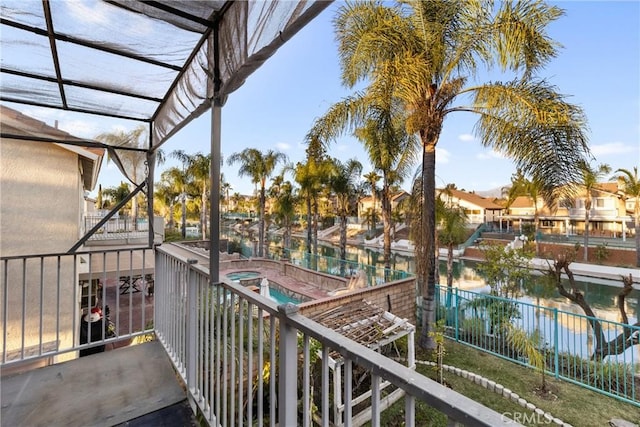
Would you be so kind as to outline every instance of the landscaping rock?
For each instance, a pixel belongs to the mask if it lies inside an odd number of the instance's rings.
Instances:
[[[526,407],[528,403],[524,398],[519,398],[518,400],[518,404],[523,407]]]
[[[614,418],[616,419],[610,419],[608,423],[610,427],[640,427],[636,424],[632,422],[626,420],[620,419]]]
[[[489,380],[488,379],[486,388],[490,391],[495,391],[496,384],[495,381]]]
[[[512,391],[510,389],[506,388],[504,388],[502,393],[504,397],[510,398]]]
[[[527,409],[533,412],[535,411],[536,407],[533,403],[527,403],[526,406]]]

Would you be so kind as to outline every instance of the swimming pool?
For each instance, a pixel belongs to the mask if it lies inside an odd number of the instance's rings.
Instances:
[[[270,285],[269,292],[272,300],[279,304],[283,304],[289,302],[297,305],[301,303],[301,301],[295,298],[288,296],[271,286]]]
[[[240,280],[255,278],[259,277],[261,273],[254,271],[241,271],[237,272],[233,272],[226,274],[226,277],[230,280],[236,282],[240,282]]]

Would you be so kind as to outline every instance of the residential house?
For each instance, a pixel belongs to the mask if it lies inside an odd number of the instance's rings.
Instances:
[[[562,201],[554,208],[548,207],[540,197],[537,201],[535,206],[532,198],[521,196],[515,199],[501,219],[501,226],[505,229],[512,227],[516,229],[521,229],[523,223],[534,223],[536,210],[537,210],[539,221],[539,231],[546,234],[584,235],[585,225],[586,192],[582,190],[571,200]],[[634,200],[625,200],[621,190],[616,182],[598,183],[592,194],[591,208],[589,214],[590,235],[602,237],[626,237],[633,232],[633,216]]]
[[[13,137],[0,139],[0,232],[2,244],[0,250],[2,256],[26,254],[66,253],[81,237],[82,221],[86,193],[95,187],[104,153],[103,149],[80,147],[71,143],[82,140],[60,130],[5,106],[0,106],[0,123],[3,133]],[[68,261],[55,262],[50,259],[46,262],[35,256],[27,262],[30,266],[24,274],[21,268],[10,268],[2,273],[8,278],[8,283],[26,284],[26,292],[13,291],[11,287],[0,290],[8,293],[3,300],[7,302],[7,330],[6,341],[3,345],[10,360],[12,350],[24,347],[29,351],[29,342],[38,343],[40,333],[46,345],[57,347],[61,342],[72,340],[71,331],[63,331],[59,336],[55,335],[54,307],[49,307],[47,301],[54,301],[57,294],[55,286],[40,288],[41,279],[46,283],[57,283],[60,276],[60,286],[72,289],[78,288],[78,276],[84,266]],[[69,317],[76,313],[75,301],[68,300],[60,316]],[[14,320],[21,318],[22,310],[35,313],[26,317],[24,326]],[[71,144],[56,143],[42,143],[48,140],[67,141]],[[58,319],[62,324],[69,319]],[[41,316],[45,316],[45,321],[41,323]],[[22,327],[26,333],[23,338]]]
[[[376,196],[374,201],[373,196],[366,196],[358,200],[358,218],[362,219],[367,216],[367,212],[375,211],[378,219],[381,219],[382,203],[381,196]],[[398,208],[402,203],[410,197],[410,194],[405,191],[399,191],[391,195],[391,204],[392,212]]]
[[[467,215],[467,224],[470,226],[476,226],[480,224],[498,222],[503,212],[504,207],[499,205],[492,200],[481,196],[477,194],[454,189],[436,189],[436,195],[441,197],[448,206],[458,206],[464,209]]]

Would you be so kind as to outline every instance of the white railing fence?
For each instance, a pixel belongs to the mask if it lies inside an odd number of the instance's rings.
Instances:
[[[360,425],[370,418],[372,426],[382,425],[388,390],[381,392],[380,383],[387,380],[394,388],[405,392],[405,426],[415,426],[416,402],[421,401],[444,413],[452,424],[495,426],[517,424],[495,412],[421,375],[415,371],[343,336],[298,313],[297,307],[290,304],[279,305],[246,288],[226,280],[210,284],[208,268],[174,253],[169,246],[156,249],[155,325],[156,333],[185,383],[190,397],[210,425],[303,426]],[[371,392],[365,402],[353,400],[356,376],[359,382],[366,376]],[[330,359],[341,357],[344,363],[339,382],[341,388],[334,388]],[[341,405],[342,420],[335,419],[335,405]]]
[[[104,350],[106,346],[120,344],[137,336],[153,332],[153,249],[128,249],[97,252],[66,253],[1,257],[0,262],[0,304],[2,327],[0,339],[1,363],[3,367],[24,362],[47,359],[46,363],[54,363],[81,355]],[[96,312],[92,318],[85,316],[93,308]]]

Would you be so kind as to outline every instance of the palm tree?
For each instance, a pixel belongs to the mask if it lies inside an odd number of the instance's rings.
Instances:
[[[226,206],[225,213],[227,213],[228,215],[230,202],[229,193],[232,188],[231,184],[225,181],[224,178],[223,174],[221,174],[221,179],[220,192],[223,196],[223,200],[224,200]]]
[[[114,147],[108,150],[107,162],[114,161],[118,167],[131,183],[130,189],[140,184],[146,177],[147,147],[148,143],[147,132],[147,126],[141,125],[128,132],[120,131],[109,133],[101,133],[94,138]],[[132,197],[132,212],[134,229],[137,229],[138,207],[137,197]],[[159,149],[155,151],[156,159],[156,164],[160,165],[164,163],[164,155],[163,150]]]
[[[376,198],[377,190],[377,183],[381,178],[374,170],[362,176],[365,181],[365,186],[371,191],[372,203],[371,214],[371,218],[372,228],[375,234],[376,226],[376,212],[377,196]]]
[[[341,102],[350,120],[363,117],[368,105],[378,104],[381,98],[388,99],[389,87],[393,97],[403,104],[408,134],[418,134],[423,147],[422,178],[424,203],[421,240],[427,259],[426,277],[417,277],[424,301],[420,345],[429,348],[435,347],[430,332],[434,319],[435,271],[435,171],[436,149],[445,119],[452,112],[476,113],[479,117],[475,130],[483,145],[492,148],[513,160],[517,168],[543,184],[543,194],[549,202],[557,195],[556,190],[577,179],[579,173],[576,166],[588,153],[584,114],[580,108],[567,102],[549,82],[537,77],[536,72],[557,54],[558,44],[546,35],[546,26],[564,14],[560,8],[540,2],[503,2],[495,9],[492,1],[461,1],[413,1],[391,6],[378,2],[347,3],[341,7],[335,20],[343,82],[350,88],[365,80],[370,86]],[[512,81],[479,83],[471,81],[479,70],[497,68],[510,74]]]
[[[284,229],[283,238],[283,255],[285,250],[290,248],[293,221],[295,217],[297,204],[299,199],[295,192],[291,182],[282,180],[282,182],[271,187],[270,195],[274,198],[273,210],[273,214],[278,222],[279,221]]]
[[[121,182],[119,186],[115,187],[108,187],[102,190],[104,198],[108,201],[108,207],[110,208],[118,204],[127,198],[130,193],[130,188],[125,182]]]
[[[408,174],[416,158],[419,149],[418,140],[412,135],[406,133],[404,123],[399,114],[394,114],[391,108],[376,108],[371,111],[373,117],[368,119],[363,127],[356,129],[355,134],[363,144],[375,169],[382,173],[381,207],[383,226],[383,257],[385,269],[390,269],[391,242],[391,229],[393,225],[391,213],[391,189],[393,185],[401,183]],[[371,176],[372,191],[375,195],[375,176]]]
[[[532,202],[534,206],[534,229],[535,233],[536,255],[539,253],[539,243],[538,239],[539,221],[538,200],[541,194],[542,186],[539,181],[529,180],[519,169],[511,179],[511,186],[507,192],[507,199],[506,208],[509,208],[518,196],[527,196]]]
[[[194,179],[194,184],[199,188],[200,196],[200,227],[203,239],[206,239],[207,231],[207,213],[209,210],[207,207],[209,194],[210,174],[211,156],[210,154],[204,155],[200,153],[197,153],[192,156],[189,168],[189,175]]]
[[[582,161],[579,165],[582,175],[579,184],[583,189],[585,193],[584,207],[585,211],[584,249],[583,254],[583,260],[588,262],[589,235],[590,233],[590,213],[593,198],[598,190],[598,182],[611,172],[610,166],[606,164],[601,164],[597,166],[591,166],[587,161]]]
[[[259,233],[258,256],[264,257],[265,235],[265,203],[266,181],[273,173],[279,162],[287,163],[287,156],[283,153],[273,150],[269,150],[265,153],[253,148],[248,148],[240,152],[234,153],[228,158],[228,165],[240,162],[239,176],[248,176],[252,179],[252,183],[259,185]]]
[[[333,194],[335,195],[337,203],[337,211],[340,222],[340,241],[339,245],[340,251],[340,272],[344,277],[345,271],[346,252],[347,238],[347,219],[356,193],[357,183],[360,177],[362,170],[362,164],[355,159],[351,159],[344,163],[341,162],[337,159],[333,159],[334,165],[334,173],[330,179],[330,187]]]
[[[640,266],[640,178],[638,174],[638,167],[634,166],[632,171],[622,168],[616,170],[616,178],[621,186],[626,198],[634,198],[634,220],[635,234],[636,256],[636,266]]]
[[[170,167],[162,173],[162,180],[167,182],[173,190],[171,193],[175,195],[174,200],[179,200],[181,205],[181,235],[183,239],[186,238],[186,223],[187,211],[186,202],[188,194],[187,195],[188,178],[184,170],[177,167]],[[173,216],[173,210],[171,210],[172,214]]]
[[[159,183],[155,185],[155,189],[154,200],[167,207],[164,217],[168,216],[168,222],[167,226],[172,231],[175,227],[174,215],[175,211],[174,207],[176,202],[182,191],[182,184],[183,176],[179,169],[175,168],[171,168],[163,172]],[[180,182],[176,182],[176,178],[179,179]]]
[[[453,254],[454,246],[464,242],[467,235],[466,231],[467,215],[464,209],[459,206],[455,206],[448,204],[438,196],[436,203],[436,218],[438,225],[438,236],[439,242],[447,247],[447,285],[450,289],[453,284]]]

